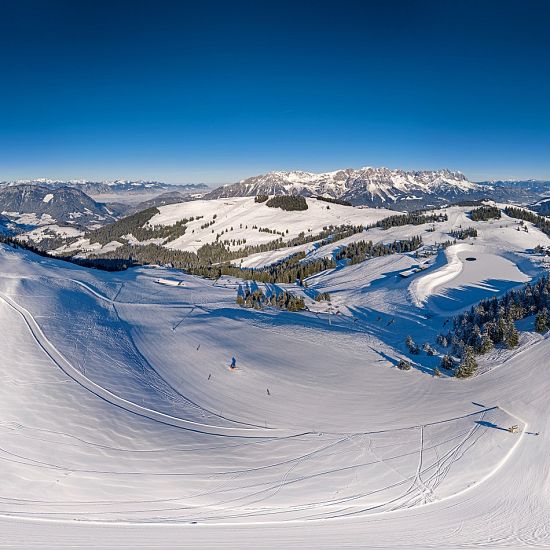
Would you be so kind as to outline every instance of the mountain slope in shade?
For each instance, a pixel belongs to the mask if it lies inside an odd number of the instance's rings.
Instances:
[[[550,181],[529,179],[530,180],[500,180],[481,182],[479,185],[490,186],[495,190],[493,192],[497,199],[503,202],[517,203],[525,205],[534,204],[533,209],[542,214],[546,214],[550,213],[549,203],[547,202],[550,197]]]
[[[24,217],[24,223],[36,224],[42,223],[57,223],[84,226],[108,223],[115,219],[110,210],[104,205],[95,201],[77,188],[61,187],[54,189],[40,185],[24,184],[0,188],[0,212],[11,220],[21,222]]]
[[[177,191],[168,191],[152,198],[141,202],[127,210],[124,214],[128,215],[143,210],[153,207],[163,206],[173,204],[185,202],[191,200],[189,194],[183,194]]]

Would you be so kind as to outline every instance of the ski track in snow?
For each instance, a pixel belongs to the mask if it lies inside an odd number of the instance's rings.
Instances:
[[[66,359],[45,336],[40,327],[30,312],[2,293],[0,293],[0,298],[22,316],[37,343],[59,368],[74,380],[91,392],[111,403],[133,413],[142,415],[153,420],[192,430],[200,430],[210,433],[238,437],[246,437],[256,431],[242,428],[223,427],[192,422],[165,414],[128,401],[101,387],[85,376]],[[295,434],[282,432],[282,436]]]
[[[357,323],[344,315],[328,325],[320,315],[306,314],[282,323],[278,314],[242,312],[222,303],[235,300],[231,286],[196,280],[190,288],[165,285],[155,291],[145,270],[126,275],[95,274],[69,267],[59,279],[50,262],[38,263],[26,254],[24,265],[14,253],[1,251],[2,281],[0,317],[7,363],[0,373],[0,527],[8,544],[26,540],[34,546],[84,544],[91,546],[223,547],[230,541],[243,548],[272,547],[364,547],[366,539],[372,547],[398,548],[550,547],[546,432],[550,421],[540,414],[549,390],[544,372],[548,338],[504,357],[504,366],[467,382],[431,379],[421,372],[403,373],[374,364],[374,357],[391,351],[391,345],[381,342],[372,314],[362,308],[380,305],[380,327],[391,333],[388,318],[402,324],[408,303],[387,301],[410,299],[419,309],[459,279],[475,286],[476,271],[464,272],[460,254],[474,249],[459,244],[444,267],[406,281],[382,275],[388,287],[376,286],[390,260],[379,260],[382,270],[371,280],[368,294],[355,290]],[[137,354],[147,342],[162,338],[154,353],[141,359],[177,394],[189,383],[191,404],[220,419],[220,425],[191,421],[127,399],[94,381],[95,370],[81,361],[76,345],[60,350],[50,326],[57,312],[35,316],[27,295],[23,306],[18,297],[19,273],[38,287],[49,277],[57,279],[60,291],[84,293],[111,308]],[[283,344],[293,350],[341,344],[342,363],[349,370],[350,386],[343,386],[341,366],[326,368],[320,363],[297,379],[293,373],[305,365],[254,365],[241,358],[249,345],[276,349]],[[210,388],[228,411],[226,418],[203,403],[197,383],[207,384],[204,371],[184,370],[183,386],[171,379],[169,367],[158,362],[174,352],[191,361],[208,361],[235,336],[241,340],[238,375],[215,369]],[[318,277],[319,288],[357,272],[357,268]],[[347,395],[335,409],[338,393],[362,382],[371,392]],[[163,328],[149,334],[133,324],[140,315]],[[254,405],[229,425],[222,423],[248,399]],[[367,354],[366,367],[353,369],[353,348]],[[270,397],[257,398],[255,387],[272,388]],[[205,319],[212,319],[212,336],[199,330]],[[96,331],[97,319],[89,318],[83,330]],[[58,290],[50,289],[36,300],[51,300]],[[509,434],[505,428],[514,423],[521,427],[518,435]],[[297,382],[286,403],[279,398]],[[384,402],[382,387],[388,388],[390,402]],[[343,431],[347,417],[354,429]],[[148,389],[164,395],[162,387]],[[444,314],[431,303],[435,315]],[[535,437],[529,426],[542,434]]]
[[[0,298],[22,316],[36,342],[49,357],[67,374],[86,387],[101,397],[106,398],[111,403],[121,406],[120,401],[104,390],[95,386],[92,382],[78,375],[79,373],[73,369],[65,358],[60,354],[46,337],[30,313],[6,295],[0,292]],[[276,496],[282,488],[298,481],[294,479],[289,479],[292,473],[306,461],[319,453],[324,453],[329,449],[344,442],[350,441],[353,435],[348,435],[316,450],[283,462],[268,465],[267,468],[277,468],[286,462],[287,466],[283,471],[282,477],[273,485],[263,488],[258,491],[254,490],[245,497],[248,506],[257,505]],[[100,475],[134,476],[139,475],[147,476],[154,475],[172,476],[177,475],[192,476],[192,473],[180,473],[164,472],[157,474],[145,471],[140,472],[124,471],[85,470],[70,468],[62,465],[37,460],[10,452],[0,446],[0,459],[4,461],[8,460],[36,467],[58,470]],[[327,517],[363,513],[370,510],[375,510],[385,506],[391,505],[389,509],[394,510],[411,505],[408,499],[410,494],[418,492],[418,496],[414,497],[415,501],[425,503],[427,489],[421,479],[423,471],[422,467],[423,441],[424,426],[403,429],[419,430],[421,435],[421,443],[419,451],[419,462],[416,474],[413,478],[410,487],[399,497],[377,506],[360,511],[348,512],[334,512]],[[127,411],[142,415],[157,421],[158,418],[153,411],[145,410],[141,407],[123,402],[123,408]],[[229,471],[213,473],[218,476],[233,476],[232,480],[238,479],[243,475],[252,471],[257,471],[257,468],[238,471]],[[223,499],[215,506],[225,506],[231,503],[234,507],[239,499]],[[95,292],[88,285],[81,284],[84,288],[103,300],[109,299]],[[213,492],[196,494],[194,498],[207,495],[213,495]],[[353,501],[369,494],[365,493],[361,495],[354,495]],[[247,517],[235,512],[231,518]],[[180,423],[170,419],[173,426],[181,427]],[[98,513],[88,511],[87,514],[92,517]],[[162,500],[154,500],[158,504],[168,501]],[[56,514],[47,513],[47,517],[55,517]],[[312,507],[303,507],[299,508],[303,511]],[[227,435],[225,431],[220,429],[219,433]],[[223,490],[223,483],[216,491]],[[402,505],[394,505],[399,501],[403,501]],[[198,424],[195,428],[205,428]],[[270,437],[270,442],[277,438]],[[379,462],[386,464],[386,459]],[[166,422],[166,418],[162,417],[162,421]],[[322,506],[322,502],[314,507]],[[180,509],[172,507],[168,510]],[[277,510],[268,513],[275,514]],[[486,413],[482,412],[480,418]],[[407,481],[406,477],[401,483]],[[361,467],[357,464],[354,468]],[[225,490],[231,492],[231,488]],[[71,373],[66,371],[72,369]],[[302,476],[300,480],[306,479]],[[161,509],[156,508],[157,512]],[[320,473],[315,475],[324,475]],[[145,501],[150,503],[153,501]],[[254,485],[249,487],[254,488]]]

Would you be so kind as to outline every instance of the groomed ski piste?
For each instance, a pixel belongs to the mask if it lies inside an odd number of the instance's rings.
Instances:
[[[438,357],[414,358],[411,372],[395,368],[399,359],[407,356],[404,337],[433,342],[449,317],[482,299],[537,278],[546,268],[532,248],[549,245],[547,237],[528,223],[528,233],[517,231],[517,220],[468,222],[464,208],[454,208],[434,233],[428,225],[372,231],[368,238],[390,240],[421,234],[425,243],[440,240],[453,226],[476,226],[479,237],[447,248],[431,258],[427,267],[406,277],[400,275],[420,262],[410,254],[396,254],[337,268],[311,277],[304,292],[309,311],[294,313],[268,308],[259,311],[241,308],[234,303],[240,281],[229,278],[206,280],[167,268],[145,267],[114,273],[92,270],[0,245],[0,319],[2,359],[0,371],[0,544],[22,547],[259,547],[364,548],[550,547],[550,523],[548,377],[550,340],[527,329],[515,351],[499,350],[480,360],[479,374],[468,380],[432,375]],[[338,246],[366,236],[355,235],[346,241],[307,251],[311,257],[333,253]],[[331,304],[313,301],[307,291],[331,292]],[[518,434],[507,430],[517,424]]]

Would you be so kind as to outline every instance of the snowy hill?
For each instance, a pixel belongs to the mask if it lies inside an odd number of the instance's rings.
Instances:
[[[151,225],[170,225],[183,218],[195,217],[195,221],[188,224],[188,229],[185,234],[168,245],[172,249],[193,250],[205,244],[215,242],[217,234],[223,234],[225,239],[239,240],[246,239],[246,244],[253,245],[269,242],[281,232],[284,241],[297,237],[301,233],[317,233],[329,225],[351,225],[362,224],[367,225],[395,213],[384,209],[354,208],[325,202],[314,199],[307,199],[308,210],[302,211],[286,211],[276,208],[270,208],[264,203],[258,204],[251,198],[226,199],[194,201],[182,204],[171,205],[159,208],[159,213],[149,221]],[[210,221],[214,222],[209,227],[201,228],[204,223]],[[271,229],[272,233],[260,230]]]
[[[349,225],[368,225],[395,213],[384,209],[358,208],[329,203],[311,198],[307,199],[308,209],[303,211],[285,211],[278,208],[269,208],[266,203],[256,203],[252,197],[238,197],[229,199],[198,200],[156,207],[157,213],[153,215],[145,222],[141,222],[140,228],[168,227],[186,220],[184,233],[174,239],[167,240],[153,236],[142,242],[129,232],[126,239],[134,245],[151,243],[160,244],[172,250],[193,252],[208,244],[219,242],[226,242],[231,250],[269,243],[281,238],[282,244],[301,235],[315,235],[330,225],[338,226]],[[72,250],[89,251],[100,254],[103,248],[85,236],[80,240],[69,245],[59,250],[65,252]],[[109,249],[121,245],[121,240],[103,244]]]

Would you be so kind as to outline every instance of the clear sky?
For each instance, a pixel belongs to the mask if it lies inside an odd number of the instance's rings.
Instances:
[[[473,180],[496,178],[550,178],[550,0],[426,0],[242,1],[4,0],[0,4],[0,180],[21,178],[154,179],[172,182],[226,183],[269,170],[299,169],[321,171],[369,165],[409,169],[450,168],[460,170]]]

